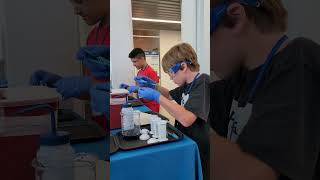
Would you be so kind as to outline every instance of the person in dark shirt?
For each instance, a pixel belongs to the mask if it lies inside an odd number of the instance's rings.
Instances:
[[[214,131],[210,139],[211,145],[212,178],[216,180],[313,180],[320,179],[319,159],[320,145],[319,116],[316,109],[319,105],[319,72],[320,46],[314,42],[304,38],[290,39],[286,36],[287,24],[287,13],[280,0],[243,0],[239,1],[217,0],[211,0],[211,69],[222,79],[211,84],[210,96],[211,100],[209,120],[211,126]]]
[[[210,83],[210,79],[209,75],[200,73],[200,67],[196,53],[192,46],[186,43],[182,43],[172,47],[162,58],[162,68],[170,77],[170,79],[179,87],[170,90],[157,84],[146,77],[140,77],[136,78],[137,84],[141,87],[138,92],[139,96],[148,100],[152,100],[156,101],[171,115],[176,119],[175,126],[185,134],[196,142],[199,148],[204,179],[209,180],[210,166],[210,150],[209,137],[210,127],[207,122],[209,114],[210,104],[210,94],[209,90]]]

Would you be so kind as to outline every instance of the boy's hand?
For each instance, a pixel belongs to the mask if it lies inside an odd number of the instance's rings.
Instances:
[[[90,56],[91,58],[98,57],[98,56],[103,57],[107,59],[111,58],[110,57],[110,47],[103,45],[89,45],[91,46],[87,46],[80,48],[76,56],[77,59],[81,61],[83,61]]]
[[[126,89],[131,93],[138,92],[139,88],[138,86],[130,86]]]
[[[137,82],[138,86],[143,87],[148,87],[154,89],[155,89],[157,84],[156,82],[152,80],[147,77],[143,76],[137,76],[133,79]]]
[[[122,83],[121,83],[119,87],[121,89],[126,89],[130,86],[129,85]]]
[[[138,93],[139,97],[145,99],[145,100],[156,101],[159,103],[160,97],[160,92],[157,91],[153,89],[149,88],[140,88],[138,91]]]
[[[67,99],[73,97],[79,98],[81,95],[85,93],[89,93],[90,88],[92,83],[90,78],[88,77],[67,77],[69,78],[64,78],[58,81],[55,85],[57,88],[57,92],[58,92],[62,95],[63,99]]]
[[[119,88],[122,89],[127,89],[130,93],[137,92],[139,88],[138,86],[130,86],[126,84],[122,84],[124,83],[120,84]]]
[[[102,84],[98,84],[90,89],[91,105],[91,107],[93,111],[103,113],[107,115],[108,118],[109,111],[109,107],[110,91],[110,86],[108,83],[104,83]]]
[[[32,75],[29,84],[35,86],[42,86],[55,87],[54,84],[61,79],[62,79],[62,77],[56,74],[51,73],[43,70],[36,70]]]
[[[77,54],[77,59],[81,61],[82,61],[86,68],[88,68],[91,72],[95,78],[102,79],[106,79],[109,77],[110,73],[109,71],[110,67],[110,51],[108,46],[98,45],[93,46],[81,47]]]

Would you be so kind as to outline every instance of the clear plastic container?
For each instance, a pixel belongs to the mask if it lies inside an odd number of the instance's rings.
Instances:
[[[141,129],[140,118],[140,111],[135,111],[133,112],[134,116],[133,114],[134,122],[134,124],[135,128],[139,130],[139,133]]]
[[[78,157],[74,159],[72,164],[70,165],[58,165],[60,166],[55,165],[45,166],[35,159],[32,161],[32,165],[35,170],[35,176],[36,180],[96,180],[96,162],[83,159],[84,158],[79,158],[79,155],[76,156]],[[68,174],[68,176],[66,176],[66,171]]]
[[[168,140],[167,137],[167,121],[163,120],[162,121],[159,117],[160,120],[157,123],[157,125],[158,139],[161,143],[162,141],[166,141]]]
[[[74,173],[71,169],[74,165],[74,160],[76,156],[74,151],[70,144],[69,134],[64,132],[58,132],[55,134],[50,134],[40,137],[40,148],[37,153],[36,159],[37,163],[41,167],[45,168],[41,175],[43,180],[67,180],[74,179]]]
[[[156,131],[156,123],[158,116],[156,115],[151,115],[150,118],[150,134],[155,135]]]
[[[132,109],[131,104],[124,104],[121,111],[121,123],[122,135],[125,137],[138,137],[140,134],[140,118],[138,124],[135,123],[134,112],[133,107]]]

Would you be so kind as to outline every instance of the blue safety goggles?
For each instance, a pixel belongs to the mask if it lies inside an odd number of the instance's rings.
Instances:
[[[190,64],[191,66],[192,62],[189,60],[185,60],[187,61],[180,62],[174,65],[170,68],[168,72],[171,74],[175,74],[180,70],[183,63]]]
[[[210,14],[210,33],[214,32],[217,28],[222,19],[225,15],[227,11],[227,9],[230,4],[230,3],[225,2],[211,9]],[[260,7],[263,0],[239,0],[235,2],[237,2],[243,5],[255,7]]]

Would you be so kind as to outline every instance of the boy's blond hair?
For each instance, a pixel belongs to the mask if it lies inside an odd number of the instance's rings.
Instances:
[[[162,59],[162,67],[164,71],[164,72],[168,73],[169,69],[176,64],[182,62],[187,61],[191,61],[191,64],[187,64],[187,65],[192,72],[197,72],[200,70],[200,66],[197,59],[197,55],[195,51],[190,44],[186,43],[182,43],[172,47],[164,56]]]
[[[264,33],[277,32],[283,32],[287,31],[288,18],[288,14],[281,0],[261,0],[261,6],[257,8],[253,7],[245,6],[245,10],[248,17],[256,26],[260,32]],[[235,20],[230,17],[227,16],[223,19],[221,24],[227,27],[233,27],[235,23]],[[212,8],[219,4],[223,3],[228,2],[228,3],[237,2],[237,0],[210,0],[211,5],[210,3],[211,8]]]

